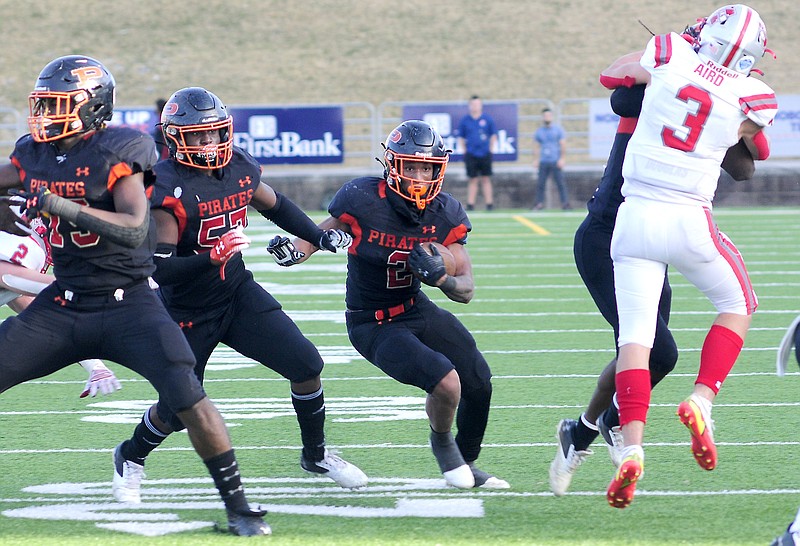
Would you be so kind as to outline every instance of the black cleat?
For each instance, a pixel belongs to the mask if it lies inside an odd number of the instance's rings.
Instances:
[[[226,508],[228,523],[228,531],[232,534],[238,536],[258,536],[271,535],[271,528],[262,518],[268,511],[260,509],[255,509],[251,508],[245,512],[236,512]]]

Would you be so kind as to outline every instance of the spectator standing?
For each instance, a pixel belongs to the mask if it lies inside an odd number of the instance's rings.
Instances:
[[[486,207],[490,212],[493,208],[492,165],[492,150],[496,148],[497,132],[495,123],[492,117],[483,113],[483,104],[479,96],[473,95],[469,101],[469,114],[463,117],[458,125],[459,147],[465,150],[464,159],[468,181],[466,210],[470,211],[474,209],[477,197],[479,182],[481,187]]]
[[[563,169],[565,161],[566,138],[564,130],[560,125],[553,123],[553,111],[549,108],[543,108],[542,113],[542,125],[534,135],[534,139],[538,146],[538,183],[536,201],[533,210],[540,210],[544,208],[546,185],[548,178],[552,177],[558,189],[563,210],[571,209],[564,180]]]

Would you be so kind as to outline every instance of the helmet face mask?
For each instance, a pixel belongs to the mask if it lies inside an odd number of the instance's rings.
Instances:
[[[100,128],[112,116],[115,97],[115,82],[113,77],[99,61],[85,56],[67,56],[58,58],[50,63],[41,71],[33,91],[29,96],[29,108],[28,127],[33,139],[38,142],[51,142]]]
[[[699,34],[699,44],[698,55],[711,60],[736,72],[748,75],[767,50],[766,46],[767,40],[766,28],[758,13],[750,7],[740,4],[723,6],[718,9],[707,18]]]
[[[421,211],[440,193],[450,153],[445,147],[442,138],[428,123],[416,120],[404,122],[392,131],[385,141],[384,163],[386,168],[385,175],[389,188],[406,200],[412,203]],[[429,165],[431,176],[420,177],[420,173],[426,171]]]
[[[181,89],[172,95],[162,110],[161,125],[164,136],[171,155],[177,162],[190,167],[207,170],[219,169],[227,165],[231,160],[233,143],[233,121],[226,107],[216,95],[202,88],[194,87]],[[210,142],[200,143],[193,134],[217,131],[219,138]]]

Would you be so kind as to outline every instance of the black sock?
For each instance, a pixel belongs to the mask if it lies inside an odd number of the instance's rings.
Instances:
[[[228,451],[204,461],[227,509],[231,510],[237,513],[244,513],[249,511],[249,505],[245,495],[238,466],[233,448]]]
[[[577,421],[577,425],[573,431],[573,444],[576,451],[586,451],[589,447],[599,434],[597,427],[593,424],[589,424],[585,418],[583,413]]]
[[[620,425],[619,421],[619,417],[618,410],[615,405],[612,405],[602,413],[600,419],[603,419],[605,426],[610,429]]]
[[[308,461],[315,462],[321,461],[324,457],[325,445],[324,425],[325,421],[325,408],[323,391],[321,386],[316,392],[303,395],[291,391],[291,399],[296,414],[300,429],[303,448],[303,458]]]
[[[145,458],[165,440],[169,434],[161,431],[150,421],[149,408],[145,412],[140,422],[135,429],[131,439],[124,442],[121,449],[121,452],[124,458],[137,464],[143,465]]]

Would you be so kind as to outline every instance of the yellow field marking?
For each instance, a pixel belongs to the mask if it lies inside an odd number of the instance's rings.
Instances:
[[[536,233],[540,235],[550,235],[549,231],[543,228],[534,222],[522,216],[515,215],[511,218],[517,221],[526,226]]]

